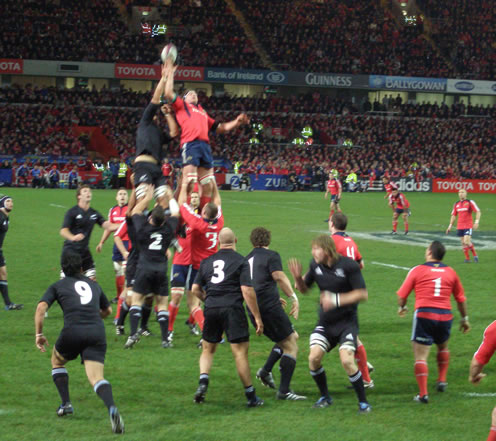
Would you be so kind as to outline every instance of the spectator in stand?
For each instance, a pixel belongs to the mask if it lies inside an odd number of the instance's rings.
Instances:
[[[50,186],[50,188],[59,188],[60,178],[60,173],[58,169],[56,164],[53,164],[48,174],[48,178]]]
[[[78,169],[75,165],[70,172],[68,174],[68,188],[71,189],[76,189],[78,185],[79,177],[78,173]]]

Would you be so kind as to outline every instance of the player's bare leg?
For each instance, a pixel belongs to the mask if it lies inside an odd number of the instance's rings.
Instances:
[[[106,380],[104,378],[104,364],[100,362],[89,360],[85,360],[84,364],[87,376],[90,383],[94,389],[95,392],[104,403],[108,409],[112,426],[112,431],[115,433],[124,433],[124,423],[115,405],[113,397],[111,384]]]
[[[182,171],[182,176],[181,185],[187,184],[188,188],[188,193],[192,192],[193,187],[198,181],[198,167],[192,164],[188,164],[183,166]]]
[[[487,441],[496,441],[496,407],[494,407],[492,412],[491,419],[491,426],[490,431],[488,436]]]
[[[471,251],[474,258],[474,262],[478,263],[478,256],[475,250],[475,248],[471,240],[471,236],[467,234],[468,235],[464,235],[461,239],[463,249],[465,257],[465,262],[469,262],[470,260],[470,251]]]
[[[168,327],[169,335],[169,340],[171,343],[173,333],[175,320],[177,316],[179,308],[182,298],[184,294],[184,287],[171,287],[171,300],[168,307],[169,315],[169,323]]]
[[[231,348],[235,361],[238,374],[241,381],[244,387],[245,395],[248,400],[247,405],[250,407],[255,407],[263,405],[264,401],[257,397],[252,382],[251,374],[248,357],[249,342],[242,342],[240,343],[231,343]]]
[[[213,185],[212,181],[215,180],[214,172],[213,168],[209,169],[206,169],[202,167],[198,167],[198,177],[201,189],[200,196],[200,207],[202,207],[206,204],[211,201],[211,199],[213,192]]]
[[[413,399],[416,401],[421,402],[426,404],[428,401],[428,390],[427,386],[428,376],[428,366],[427,361],[428,357],[431,347],[430,345],[423,345],[416,342],[412,342],[415,361],[414,370],[415,375],[419,388],[419,394]]]

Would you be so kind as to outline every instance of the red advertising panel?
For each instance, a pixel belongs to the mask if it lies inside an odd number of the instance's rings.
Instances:
[[[22,74],[23,72],[23,61],[25,60],[19,59],[0,59],[0,74]]]
[[[469,193],[491,193],[496,194],[496,180],[464,180],[462,181],[454,179],[433,179],[432,191],[436,193],[456,193],[461,189],[465,189]]]
[[[146,79],[159,80],[161,75],[161,65],[141,65],[120,63],[116,63],[114,70],[115,78],[132,79]],[[203,81],[204,75],[204,67],[197,67],[179,66],[175,73],[175,81]]]

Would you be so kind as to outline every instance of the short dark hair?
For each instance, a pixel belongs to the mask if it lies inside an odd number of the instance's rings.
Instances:
[[[265,228],[263,227],[257,227],[252,230],[252,231],[250,235],[250,240],[253,246],[256,247],[264,247],[269,245],[271,241],[271,232]]]
[[[69,276],[74,276],[82,272],[82,259],[80,255],[71,251],[67,251],[62,254],[61,263],[62,269],[65,275],[71,277]]]
[[[208,202],[205,206],[205,214],[208,220],[213,220],[217,217],[218,213],[218,209],[217,205],[211,202]]]
[[[88,189],[92,189],[91,188],[89,185],[85,184],[82,185],[77,188],[76,199],[77,201],[79,196],[80,195],[82,190],[86,188]]]
[[[340,212],[337,212],[332,215],[331,220],[334,226],[337,230],[342,230],[342,231],[346,230],[347,224],[347,217],[344,213]]]
[[[436,240],[437,241],[433,241],[429,247],[430,250],[433,258],[438,261],[442,261],[446,252],[446,248],[445,247],[441,242]]]
[[[151,217],[153,222],[155,226],[160,226],[165,222],[166,218],[165,213],[162,207],[158,205],[152,210]]]

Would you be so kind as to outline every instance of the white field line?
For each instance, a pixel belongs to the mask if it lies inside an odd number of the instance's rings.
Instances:
[[[65,208],[63,209],[67,208],[66,206],[55,204],[50,203],[49,206],[60,208]]]
[[[484,393],[470,392],[466,392],[461,394],[469,397],[496,397],[496,393]]]
[[[409,271],[411,268],[400,266],[392,264],[383,263],[374,261],[372,261],[371,264],[383,266],[392,268],[404,270]]]

